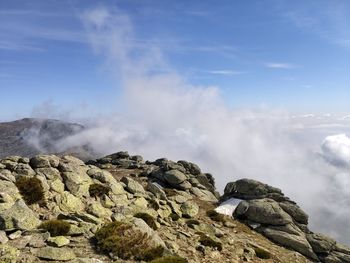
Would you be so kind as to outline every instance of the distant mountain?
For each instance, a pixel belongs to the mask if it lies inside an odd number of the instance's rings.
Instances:
[[[0,158],[12,155],[17,155],[29,157],[43,153],[60,153],[62,150],[60,143],[66,138],[84,130],[84,126],[76,123],[71,123],[58,120],[46,119],[24,118],[24,119],[8,122],[4,122],[0,123]],[[84,159],[91,157],[88,153],[90,151],[87,146],[76,149],[64,149],[64,152],[72,153]]]

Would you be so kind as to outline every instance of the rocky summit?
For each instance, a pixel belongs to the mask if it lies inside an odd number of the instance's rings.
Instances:
[[[244,179],[228,183],[222,196],[216,191],[214,176],[203,172],[196,164],[182,160],[174,162],[164,158],[153,161],[144,161],[141,156],[131,156],[126,152],[119,152],[102,158],[85,162],[72,156],[38,155],[31,158],[12,156],[0,160],[0,263],[25,262],[60,262],[83,263],[120,262],[151,262],[155,263],[192,262],[312,262],[341,263],[350,262],[350,248],[338,243],[330,237],[310,231],[308,227],[308,216],[298,205],[283,194],[281,190],[254,180]],[[221,214],[219,207],[231,200],[236,200],[238,204],[229,215]]]

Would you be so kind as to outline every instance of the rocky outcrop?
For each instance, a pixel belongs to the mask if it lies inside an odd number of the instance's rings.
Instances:
[[[274,242],[299,252],[312,260],[330,263],[337,262],[350,262],[349,257],[349,249],[342,245],[338,244],[331,238],[321,234],[311,232],[308,228],[308,215],[294,202],[284,195],[280,189],[262,183],[251,179],[242,179],[235,182],[228,183],[221,199],[223,201],[234,198],[243,200],[238,204],[233,213],[234,217],[244,222],[258,232],[262,234]],[[347,249],[337,249],[337,245]]]
[[[118,257],[113,241],[122,244],[137,244],[139,240],[143,240],[142,246],[152,245],[154,252],[175,255],[185,258],[190,262],[224,262],[228,260],[235,263],[260,259],[270,259],[288,263],[296,262],[307,263],[309,259],[327,262],[348,262],[350,249],[323,235],[313,233],[307,228],[308,217],[306,213],[278,189],[252,180],[240,180],[227,186],[222,200],[234,197],[242,199],[231,218],[214,212],[218,202],[218,195],[212,175],[205,173],[195,164],[185,161],[174,162],[163,158],[153,162],[145,161],[139,156],[131,156],[126,152],[120,152],[86,163],[72,156],[39,155],[29,159],[18,156],[13,156],[0,160],[0,262],[44,262],[48,261],[76,263],[81,262],[110,262]],[[96,244],[94,237],[105,225],[117,223],[130,237],[130,241],[126,239],[121,242],[115,234],[104,246],[113,245],[108,253]],[[64,224],[56,232],[46,226],[51,224]],[[28,183],[24,189],[18,185],[25,178]],[[251,230],[234,218],[239,219],[256,230]],[[140,262],[132,256],[128,262]],[[128,253],[128,248],[122,248],[124,255]],[[292,251],[279,246],[289,247]],[[269,238],[273,243],[261,235]],[[142,251],[148,247],[142,247]]]

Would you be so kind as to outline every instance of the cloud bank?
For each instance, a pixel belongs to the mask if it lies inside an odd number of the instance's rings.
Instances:
[[[61,149],[88,144],[101,155],[123,150],[142,155],[148,159],[167,157],[174,160],[184,159],[198,163],[205,171],[210,172],[215,176],[219,190],[222,190],[226,183],[244,177],[256,179],[281,188],[289,196],[300,204],[311,215],[311,224],[315,231],[327,232],[339,240],[350,244],[350,217],[349,190],[350,177],[348,171],[324,160],[332,156],[345,157],[342,142],[348,143],[344,136],[340,140],[328,137],[323,144],[322,150],[317,146],[323,139],[325,128],[314,128],[316,124],[302,118],[293,118],[288,113],[277,110],[261,110],[257,111],[239,110],[232,110],[225,102],[217,87],[205,87],[192,85],[168,64],[162,51],[155,46],[141,47],[134,41],[135,37],[132,23],[127,15],[119,10],[109,10],[101,7],[84,12],[81,16],[93,50],[105,59],[105,68],[110,71],[122,88],[122,94],[116,102],[114,114],[103,116],[88,121],[89,129],[68,138],[61,143]],[[316,138],[320,139],[313,143]]]

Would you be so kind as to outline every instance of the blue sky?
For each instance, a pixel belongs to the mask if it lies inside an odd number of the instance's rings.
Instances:
[[[228,105],[235,108],[256,108],[261,106],[286,109],[293,112],[350,112],[350,2],[346,0],[308,0],[286,1],[282,0],[190,1],[145,0],[109,1],[40,0],[34,1],[0,0],[0,92],[2,99],[0,105],[0,120],[29,116],[43,103],[57,106],[60,110],[77,108],[86,113],[101,113],[114,110],[121,90],[117,75],[110,72],[102,56],[94,51],[89,40],[87,30],[81,18],[84,11],[102,7],[123,13],[132,23],[134,39],[141,49],[155,47],[160,50],[166,62],[166,67],[152,69],[160,72],[175,71],[193,85],[218,86]]]

